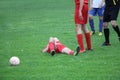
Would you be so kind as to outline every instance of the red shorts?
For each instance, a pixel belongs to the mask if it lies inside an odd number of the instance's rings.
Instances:
[[[66,46],[65,47],[62,43],[58,42],[57,41],[56,48],[56,53],[62,53],[62,51]]]
[[[83,6],[82,12],[83,20],[80,20],[79,17],[79,6],[81,5],[76,5],[75,9],[75,13],[74,18],[75,24],[86,24],[88,19],[88,4],[86,2]]]

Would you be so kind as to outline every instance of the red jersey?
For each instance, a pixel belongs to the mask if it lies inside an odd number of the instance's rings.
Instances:
[[[80,0],[75,0],[76,5],[79,4],[80,4]],[[88,0],[84,0],[84,3],[87,4],[88,4]]]

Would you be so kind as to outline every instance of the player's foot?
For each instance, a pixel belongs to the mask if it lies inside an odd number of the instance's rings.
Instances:
[[[104,42],[102,45],[103,46],[110,46],[112,44]]]
[[[93,51],[92,47],[91,49],[86,48],[88,49],[85,50],[92,51]]]
[[[95,33],[95,31],[91,31],[90,34],[90,35],[94,35]]]
[[[74,56],[78,55],[79,51],[80,51],[80,47],[78,46],[75,51],[74,54]]]
[[[85,48],[84,50],[80,50],[80,53],[85,53],[86,52]]]
[[[97,35],[102,36],[102,32],[98,32],[100,33]]]
[[[54,56],[55,52],[54,50],[53,51],[52,50],[50,54],[52,55],[50,56]]]

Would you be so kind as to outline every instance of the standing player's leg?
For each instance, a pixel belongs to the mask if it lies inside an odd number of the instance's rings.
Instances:
[[[111,13],[111,23],[113,28],[117,34],[118,36],[119,42],[120,40],[120,31],[118,26],[117,23],[116,23],[119,12],[119,6],[115,6],[114,8],[113,6],[113,11]]]
[[[82,25],[80,24],[76,24],[76,28],[77,40],[78,44],[80,47],[80,53],[86,52],[85,51],[84,44],[82,32]]]
[[[112,26],[116,33],[117,33],[119,41],[120,41],[120,30],[117,24],[116,25],[116,21],[111,21]]]
[[[82,30],[84,33],[87,45],[87,49],[90,50],[92,50],[91,39],[90,33],[88,29],[86,23],[87,25],[88,13],[88,5],[84,5],[84,7],[83,11],[84,9],[83,14],[84,20],[84,24],[82,24]]]
[[[110,32],[108,26],[108,22],[104,22],[103,24],[104,28],[104,32],[105,42],[101,45],[104,46],[110,46],[109,36]]]
[[[102,8],[98,8],[98,12],[99,20],[99,34],[101,37],[102,33],[103,23],[103,17],[104,9],[104,5]]]
[[[87,49],[90,50],[92,50],[91,39],[90,33],[85,23],[82,28],[83,32],[84,32],[87,45]]]
[[[89,12],[89,23],[92,33],[91,31],[91,35],[95,34],[95,30],[93,17],[96,13],[96,11],[93,7]]]
[[[110,33],[108,25],[110,21],[110,15],[109,17],[110,11],[109,12],[110,8],[106,6],[104,11],[103,18],[103,22],[104,34],[105,41],[104,42],[102,45],[103,46],[110,46],[110,44],[109,37]]]
[[[99,36],[103,35],[102,34],[103,22],[103,17],[101,16],[99,16]]]

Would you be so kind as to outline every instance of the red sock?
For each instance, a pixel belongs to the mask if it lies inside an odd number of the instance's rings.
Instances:
[[[49,49],[48,51],[49,53],[54,50],[54,43],[53,42],[50,42],[48,43]]]
[[[79,46],[80,46],[80,50],[83,51],[84,49],[85,51],[83,42],[83,38],[82,34],[77,34],[77,38]]]
[[[85,36],[87,45],[88,50],[92,49],[91,42],[90,32],[86,33],[85,32]]]

